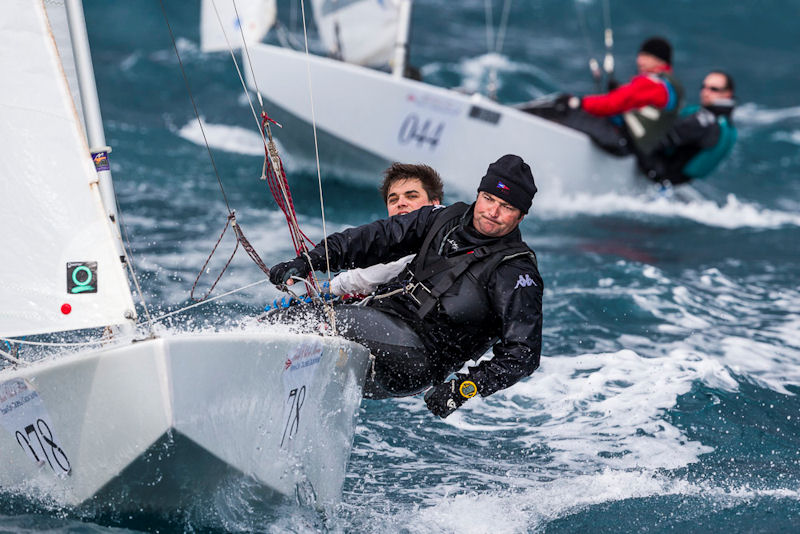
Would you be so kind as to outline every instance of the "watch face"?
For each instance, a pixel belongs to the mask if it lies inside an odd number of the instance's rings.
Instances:
[[[474,382],[468,380],[461,383],[459,387],[459,393],[465,398],[470,398],[476,395],[477,391],[477,388]]]

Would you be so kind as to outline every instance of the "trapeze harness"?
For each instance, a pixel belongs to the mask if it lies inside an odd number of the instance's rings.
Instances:
[[[463,217],[471,207],[463,203],[457,203],[445,209],[428,232],[417,256],[405,269],[405,284],[401,291],[410,297],[416,306],[416,318],[422,322],[435,308],[443,311],[452,321],[469,323],[483,319],[487,308],[480,305],[489,305],[485,290],[487,277],[503,262],[519,256],[529,256],[538,269],[535,253],[525,243],[518,241],[506,242],[501,240],[490,245],[478,246],[470,250],[448,257],[442,253],[448,238],[460,225],[454,225],[442,238],[436,254],[433,242],[442,229],[456,219]],[[472,276],[464,279],[457,293],[444,295],[469,270]],[[375,297],[379,299],[400,292],[394,291]]]

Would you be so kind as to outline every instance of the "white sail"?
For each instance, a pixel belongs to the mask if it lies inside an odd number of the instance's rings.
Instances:
[[[3,75],[0,91],[0,195],[4,202],[0,215],[0,249],[3,253],[0,266],[0,336],[19,336],[124,323],[135,311],[123,266],[116,251],[109,222],[105,215],[97,185],[97,173],[69,90],[43,5],[39,0],[3,0],[0,4],[0,71]]]
[[[323,43],[333,55],[351,63],[370,66],[380,66],[388,64],[392,58],[395,44],[397,39],[398,23],[400,12],[400,0],[312,0],[312,6],[319,33]]]
[[[68,82],[70,91],[80,119],[84,128],[83,119],[83,112],[77,72],[69,29],[66,8],[64,2],[45,2],[46,13],[50,26],[51,31],[55,39],[62,66]]]
[[[201,7],[201,49],[205,52],[224,50],[228,50],[228,40],[233,48],[242,48],[242,33],[247,45],[259,42],[276,21],[276,0],[203,0]]]

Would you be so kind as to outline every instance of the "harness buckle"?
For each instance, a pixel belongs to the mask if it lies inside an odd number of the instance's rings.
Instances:
[[[405,286],[405,293],[415,302],[417,306],[422,306],[422,300],[420,300],[420,297],[424,300],[427,298],[432,297],[432,292],[424,283],[420,282],[415,283],[412,281]],[[424,290],[428,295],[418,293],[420,290]],[[418,295],[421,297],[416,296]]]

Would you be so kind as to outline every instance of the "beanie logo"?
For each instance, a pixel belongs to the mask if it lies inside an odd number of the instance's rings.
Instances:
[[[510,188],[501,181],[498,181],[496,188],[505,191],[510,191]]]

